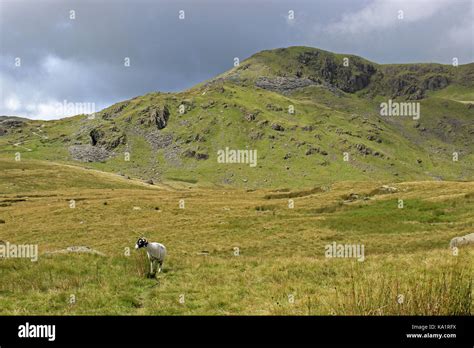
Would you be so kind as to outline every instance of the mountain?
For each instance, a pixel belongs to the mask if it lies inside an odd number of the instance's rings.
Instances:
[[[292,47],[259,52],[223,74],[180,93],[152,93],[115,104],[95,114],[94,119],[85,114],[54,121],[36,121],[0,117],[0,157],[13,158],[18,151],[23,159],[36,159],[79,165],[153,182],[181,181],[203,185],[229,185],[249,188],[268,187],[311,187],[340,180],[373,180],[396,181],[423,180],[473,180],[474,88],[474,63],[456,66],[436,64],[377,64],[357,56],[333,53],[309,47]],[[232,150],[256,150],[256,163],[219,163],[232,158]],[[395,107],[412,112],[407,116],[380,115],[383,104],[390,115]]]

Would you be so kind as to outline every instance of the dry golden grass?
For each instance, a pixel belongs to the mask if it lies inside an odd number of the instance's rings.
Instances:
[[[39,244],[40,257],[37,263],[22,259],[0,259],[0,314],[7,314],[262,314],[303,315],[468,314],[472,307],[472,274],[473,248],[462,248],[456,257],[448,248],[450,238],[472,232],[473,220],[474,184],[469,182],[415,182],[392,184],[400,190],[395,194],[376,195],[350,202],[343,202],[349,193],[367,196],[383,183],[377,182],[340,182],[324,190],[302,189],[291,195],[269,200],[265,198],[277,192],[268,190],[251,191],[190,187],[184,182],[152,187],[109,174],[63,166],[28,162],[15,163],[3,161],[0,182],[0,218],[0,240],[18,244]],[[148,266],[144,252],[132,250],[139,236],[166,244],[169,253],[163,272],[154,279],[146,278]],[[325,257],[325,245],[333,243],[365,244],[365,262],[346,258],[334,259]],[[70,246],[87,246],[107,254],[103,256],[83,254],[46,254]],[[397,199],[404,199],[405,209],[397,209]],[[294,209],[288,208],[288,197],[294,200]],[[70,199],[75,199],[76,208],[69,207]],[[179,209],[179,200],[184,200],[185,208]],[[75,296],[75,303],[70,303],[71,295]]]

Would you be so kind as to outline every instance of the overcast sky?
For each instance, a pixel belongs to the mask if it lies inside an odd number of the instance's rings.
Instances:
[[[154,91],[180,91],[232,68],[235,56],[242,60],[261,50],[298,45],[312,46],[335,52],[356,54],[379,63],[437,62],[450,64],[455,56],[461,64],[474,62],[474,0],[284,0],[190,0],[186,1],[116,0],[0,0],[0,115],[17,115],[37,119],[51,119],[65,117],[64,110],[58,109],[58,103],[94,103],[97,110],[122,100]],[[130,58],[130,66],[124,66],[125,57]],[[289,11],[293,11],[294,19],[289,19]],[[184,11],[184,19],[180,19],[180,10]]]

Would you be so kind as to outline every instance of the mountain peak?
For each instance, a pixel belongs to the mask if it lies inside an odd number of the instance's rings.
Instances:
[[[455,67],[436,64],[383,65],[374,63],[357,56],[337,54],[314,48],[297,46],[260,52],[243,61],[236,67],[212,80],[180,93],[151,93],[118,103],[97,113],[93,119],[82,115],[52,122],[9,122],[0,119],[0,144],[6,153],[25,148],[28,156],[66,162],[83,161],[98,169],[115,172],[156,182],[170,178],[198,182],[250,187],[312,186],[316,182],[328,182],[348,179],[352,180],[434,178],[464,179],[473,177],[467,161],[472,151],[472,120],[474,108],[464,102],[474,100],[472,82],[473,65]],[[421,111],[420,119],[381,117],[379,105],[392,99],[411,100]],[[255,150],[258,156],[254,167],[236,163],[219,163],[215,155],[226,148],[233,150]],[[453,166],[452,154],[454,150],[464,159]],[[340,158],[347,153],[350,159],[347,163]]]
[[[301,46],[286,47],[258,52],[242,62],[239,66],[221,75],[220,77],[239,84],[250,85],[286,94],[300,88],[316,85],[324,86],[333,91],[341,93],[356,93],[370,97],[380,95],[392,98],[421,99],[425,97],[428,92],[442,89],[453,83],[472,84],[472,80],[466,79],[466,73],[472,77],[474,73],[474,68],[473,64],[460,67],[438,64],[378,64],[355,55],[335,53],[316,48]]]

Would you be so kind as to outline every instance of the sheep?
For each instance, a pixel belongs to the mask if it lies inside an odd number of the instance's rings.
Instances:
[[[137,240],[135,247],[135,249],[143,248],[144,247],[147,251],[147,255],[150,262],[150,275],[153,276],[156,274],[156,270],[154,273],[154,265],[156,261],[159,264],[158,273],[160,273],[162,269],[163,264],[166,254],[166,248],[163,244],[155,242],[149,243],[146,239],[142,237]]]

